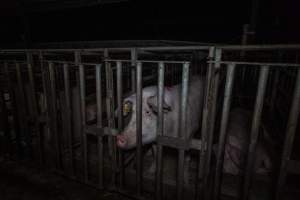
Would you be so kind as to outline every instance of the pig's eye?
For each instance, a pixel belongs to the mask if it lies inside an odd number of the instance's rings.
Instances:
[[[146,110],[146,114],[149,115],[152,113],[148,110]]]
[[[126,116],[130,113],[131,113],[132,109],[132,102],[128,101],[126,101],[123,106],[123,115]]]

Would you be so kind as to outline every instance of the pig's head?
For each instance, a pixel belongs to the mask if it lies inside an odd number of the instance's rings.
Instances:
[[[156,136],[157,116],[158,116],[157,111],[158,111],[156,87],[143,88],[142,109],[142,144],[147,144],[151,143],[156,140]],[[126,117],[128,122],[125,127],[123,132],[117,136],[117,146],[122,149],[130,149],[136,147],[137,133],[136,126],[137,122],[136,113],[136,93],[127,98],[123,100],[123,114],[125,119]],[[170,104],[166,103],[166,97],[163,105],[165,116],[172,110]]]

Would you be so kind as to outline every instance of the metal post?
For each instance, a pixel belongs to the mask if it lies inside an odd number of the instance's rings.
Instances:
[[[106,90],[107,94],[106,98],[107,112],[108,125],[110,128],[114,128],[115,124],[114,114],[114,97],[113,76],[113,72],[111,67],[111,63],[107,61],[105,61],[106,82]],[[110,186],[112,190],[115,190],[116,174],[117,173],[116,164],[117,159],[116,156],[116,144],[115,140],[112,136],[108,136],[109,155],[111,159],[111,166],[112,170],[111,181],[111,186]],[[104,57],[108,59],[108,51],[106,48],[104,52]]]
[[[157,99],[158,105],[158,111],[157,130],[157,136],[163,136],[164,126],[163,106],[164,94],[164,77],[165,67],[163,62],[158,63],[158,95]],[[156,189],[156,199],[158,200],[162,199],[162,187],[163,177],[162,173],[163,169],[163,161],[162,157],[163,153],[163,148],[161,144],[157,144],[157,149],[156,168],[156,185],[155,183]]]
[[[136,89],[136,74],[135,76],[136,71],[134,70],[136,70],[134,66],[136,66],[136,62],[138,58],[137,51],[137,49],[136,48],[132,48],[131,51],[131,67],[132,65],[131,72],[131,89],[132,91],[130,92],[134,93]]]
[[[27,63],[28,70],[29,82],[30,86],[30,90],[33,107],[33,117],[35,129],[37,133],[37,149],[39,157],[39,161],[40,165],[42,165],[43,159],[42,148],[41,133],[39,128],[38,117],[38,111],[36,95],[35,83],[34,78],[33,67],[32,55],[29,53],[27,53],[27,59],[28,65]]]
[[[60,152],[59,143],[58,133],[57,126],[57,111],[56,100],[57,102],[56,92],[55,75],[54,66],[52,62],[49,62],[48,64],[49,76],[50,85],[50,89],[51,101],[47,103],[50,105],[51,105],[50,118],[50,126],[51,132],[54,136],[54,145],[56,157],[56,168],[59,169],[61,168]]]
[[[285,139],[281,159],[281,164],[278,178],[276,194],[276,199],[279,200],[282,198],[287,172],[287,167],[290,157],[292,151],[295,134],[296,132],[300,109],[300,69],[298,69],[296,82],[293,97],[293,99],[289,115],[288,123],[287,123]]]
[[[182,80],[181,101],[180,110],[179,120],[180,118],[180,129],[178,137],[184,139],[184,140],[188,140],[191,138],[188,138],[186,133],[187,113],[188,90],[189,76],[189,68],[190,64],[188,63],[184,63],[183,65]],[[178,200],[183,198],[184,184],[184,166],[185,150],[183,149],[179,149],[178,152],[178,160],[177,187],[177,198]]]
[[[203,155],[204,157],[206,153],[206,158],[202,158],[206,161],[201,163],[204,165],[204,169],[203,173],[204,173],[203,185],[205,188],[203,191],[205,199],[210,199],[212,189],[212,185],[209,178],[211,170],[211,159],[212,155],[213,139],[215,124],[216,114],[217,104],[217,100],[219,88],[219,83],[220,71],[221,64],[218,62],[221,61],[222,54],[222,50],[220,49],[216,49],[214,53],[214,49],[213,47],[209,53],[210,54],[212,58],[215,52],[215,56],[214,71],[214,76],[212,84],[211,93],[211,105],[209,106],[211,111],[210,110],[209,120],[210,118],[210,123],[208,123],[207,140],[207,148],[203,150]],[[205,132],[202,134],[204,134],[202,138],[205,138]]]
[[[27,116],[26,118],[27,114],[26,111],[27,111],[26,107],[24,90],[23,85],[23,80],[22,75],[21,68],[19,63],[16,63],[15,68],[16,66],[17,85],[18,90],[17,91],[19,100],[18,103],[17,108],[19,108],[18,112],[19,116],[19,121],[21,130],[20,131],[23,137],[25,137],[25,140],[28,146],[28,155],[31,159],[32,157],[32,140],[29,129],[28,125]]]
[[[229,64],[227,69],[227,73],[225,87],[224,99],[223,106],[221,122],[220,134],[219,138],[217,154],[217,159],[215,179],[214,184],[215,182],[214,188],[213,199],[216,200],[220,197],[222,173],[224,157],[224,151],[227,133],[227,128],[229,115],[231,104],[231,97],[233,85],[234,78],[235,66],[234,64]]]
[[[83,166],[84,174],[84,182],[87,183],[88,181],[88,166],[87,147],[87,136],[85,132],[84,133],[84,129],[86,125],[86,113],[85,90],[85,75],[84,66],[85,65],[81,64],[79,66],[79,73],[80,91],[81,118],[82,120],[81,124],[81,128],[82,144],[81,143],[82,151]]]
[[[243,189],[243,194],[242,196],[243,200],[247,200],[249,197],[249,193],[252,177],[253,169],[255,158],[255,153],[258,135],[259,133],[259,126],[261,118],[262,110],[263,109],[265,92],[267,83],[269,70],[269,66],[262,66],[260,73],[258,86],[258,90],[256,98],[254,113],[254,115],[252,121],[251,134],[251,138],[248,150],[248,154],[247,163],[245,174]]]
[[[137,93],[136,94],[136,116],[137,122],[136,126],[137,134],[137,146],[136,150],[137,166],[137,172],[136,177],[137,191],[138,195],[141,195],[142,191],[142,183],[143,185],[142,178],[142,64],[141,62],[137,62],[136,69],[136,89]]]
[[[123,83],[122,76],[122,64],[119,60],[117,63],[117,97],[118,115],[118,129],[119,133],[122,131],[123,127],[123,96],[122,91],[123,93],[123,86],[122,88]],[[120,174],[119,176],[120,180],[120,186],[122,189],[123,185],[124,175],[124,170],[123,153],[121,149],[119,149],[119,156]]]
[[[9,70],[9,66],[8,63],[4,63],[4,73],[7,79],[7,84],[9,92],[10,100],[12,105],[13,123],[14,130],[16,134],[16,141],[17,145],[16,146],[17,156],[19,157],[21,156],[21,152],[22,146],[21,148],[20,133],[20,128],[18,122],[19,119],[17,118],[19,117],[16,109],[17,109],[16,101],[16,97],[14,92],[11,78]]]
[[[96,65],[96,84],[97,110],[97,126],[98,128],[102,128],[102,89],[101,70],[101,65]],[[97,139],[98,157],[98,174],[99,172],[98,180],[99,188],[102,189],[103,189],[104,176],[103,177],[104,170],[103,172],[104,167],[104,163],[103,144],[103,140],[102,135],[98,135]]]
[[[211,62],[208,66],[206,81],[205,96],[203,106],[202,120],[201,135],[201,140],[202,144],[206,144],[206,136],[208,129],[209,117],[210,105],[210,101],[212,94],[212,87],[214,75],[214,68],[215,66]],[[196,193],[196,199],[199,199],[203,197],[199,195],[203,195],[204,191],[204,180],[203,182],[204,174],[204,164],[206,152],[206,150],[203,145],[203,147],[200,153],[199,158],[198,164],[199,168],[198,169]],[[215,48],[211,47],[209,51],[209,59],[213,59],[215,54]]]
[[[69,171],[71,176],[74,176],[74,172],[73,155],[72,138],[72,133],[71,114],[71,110],[70,87],[69,68],[68,64],[64,64],[63,66],[64,84],[65,93],[66,109],[66,122],[67,142],[69,154],[69,161],[70,171]]]

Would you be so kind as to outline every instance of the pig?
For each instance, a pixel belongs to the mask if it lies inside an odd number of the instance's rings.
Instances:
[[[157,138],[157,113],[158,109],[157,96],[157,86],[151,86],[143,88],[142,95],[142,143],[143,145],[155,142]],[[204,83],[203,77],[197,76],[193,76],[190,81],[187,100],[187,120],[186,133],[188,138],[190,138],[194,132],[198,130],[200,125],[201,113],[202,108]],[[165,87],[163,104],[164,124],[164,136],[177,137],[179,129],[179,114],[180,108],[181,88],[181,84],[170,87]],[[117,145],[119,148],[128,150],[136,147],[136,140],[137,136],[136,127],[136,93],[124,99],[124,115],[130,114],[129,122],[122,133],[117,136]]]
[[[245,167],[245,159],[248,152],[248,147],[250,139],[251,123],[251,112],[241,108],[235,108],[230,112],[227,130],[227,136],[225,144],[225,148],[223,170],[224,172],[235,175],[240,175]],[[261,136],[258,140],[256,149],[255,156],[254,172],[258,174],[266,174],[272,170],[272,164],[269,152],[267,150],[266,146],[266,142]]]

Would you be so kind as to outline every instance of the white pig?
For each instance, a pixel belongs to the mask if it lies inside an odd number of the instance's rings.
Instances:
[[[250,139],[251,123],[251,113],[243,109],[239,108],[235,108],[230,112],[227,130],[227,136],[225,145],[225,149],[223,171],[226,173],[237,175],[241,173],[244,168],[245,162],[245,158],[248,152],[248,147]],[[257,144],[255,155],[255,159],[254,170],[257,173],[264,174],[270,171],[272,167],[270,156],[266,148],[266,144],[263,138],[259,138]]]
[[[157,113],[158,109],[157,98],[157,86],[151,86],[143,89],[142,94],[142,144],[148,144],[154,142],[157,137]],[[196,76],[191,78],[188,91],[187,104],[187,124],[185,133],[190,138],[193,133],[198,130],[200,125],[201,113],[203,98],[203,77]],[[179,114],[180,110],[181,84],[171,87],[165,87],[163,107],[164,119],[164,135],[171,137],[177,137],[179,130]],[[136,147],[137,132],[136,131],[136,94],[134,94],[124,99],[124,111],[125,115],[130,115],[129,122],[122,133],[117,136],[117,144],[120,149],[130,149]]]

